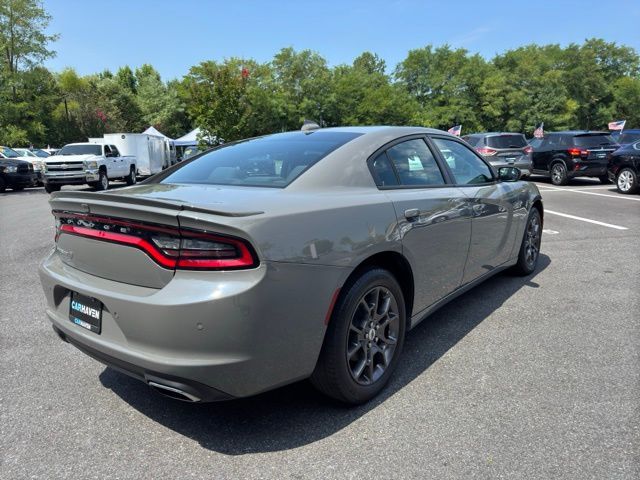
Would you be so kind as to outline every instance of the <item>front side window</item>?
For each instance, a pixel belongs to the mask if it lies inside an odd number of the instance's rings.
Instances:
[[[333,151],[361,135],[360,133],[318,130],[310,132],[292,132],[256,138],[225,146],[211,151],[185,164],[165,177],[160,179],[161,183],[209,184],[284,188],[309,168]]]
[[[493,175],[490,168],[471,150],[463,144],[456,141],[442,138],[434,138],[433,140],[454,175],[457,184],[461,185],[468,184],[479,184],[493,182]]]
[[[401,185],[412,186],[420,186],[443,185],[445,181],[433,155],[423,139],[411,139],[395,145],[387,150],[387,154],[394,167]]]

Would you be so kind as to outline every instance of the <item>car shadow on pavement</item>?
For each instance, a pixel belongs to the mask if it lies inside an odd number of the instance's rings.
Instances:
[[[541,254],[536,272],[529,277],[514,277],[507,274],[499,274],[461,296],[435,313],[409,332],[400,363],[389,385],[380,395],[365,405],[350,408],[334,402],[321,395],[306,380],[253,397],[219,403],[191,404],[165,398],[157,394],[144,384],[110,368],[106,368],[100,375],[101,382],[134,408],[151,419],[180,434],[199,442],[202,447],[224,454],[231,455],[287,450],[309,444],[336,433],[386,401],[420,375],[519,290],[523,288],[539,288],[534,278],[551,264],[550,257]]]

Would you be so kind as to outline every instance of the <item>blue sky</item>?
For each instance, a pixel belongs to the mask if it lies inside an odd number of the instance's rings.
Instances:
[[[81,74],[95,73],[108,68],[113,71],[125,64],[135,67],[147,62],[155,66],[165,79],[183,77],[191,66],[205,60],[220,60],[233,56],[253,58],[259,61],[268,61],[282,47],[316,50],[332,65],[351,62],[361,51],[370,50],[384,58],[390,71],[410,50],[430,44],[439,45],[447,43],[490,58],[508,49],[531,43],[579,43],[589,37],[599,37],[631,46],[640,52],[640,0],[619,0],[608,3],[591,0],[468,1],[394,0],[380,1],[341,0],[257,1],[167,0],[44,0],[44,6],[53,17],[49,30],[62,36],[52,47],[58,52],[56,58],[48,61],[47,66],[56,71],[72,66]]]

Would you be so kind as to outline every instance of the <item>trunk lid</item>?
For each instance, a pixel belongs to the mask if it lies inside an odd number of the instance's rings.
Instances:
[[[180,228],[180,213],[187,211],[192,212],[191,217],[200,212],[215,216],[217,223],[208,222],[204,230],[238,236],[238,231],[229,225],[231,218],[258,215],[262,212],[255,209],[248,210],[249,203],[256,204],[255,200],[251,202],[245,201],[245,209],[241,208],[244,202],[233,200],[242,196],[238,193],[231,194],[222,190],[234,190],[196,185],[183,186],[152,184],[142,184],[135,187],[99,193],[75,191],[53,192],[50,202],[54,214],[58,216],[57,223],[59,231],[65,223],[68,230],[60,231],[56,244],[56,252],[64,263],[84,272],[109,280],[154,288],[163,288],[173,277],[175,270],[172,266],[163,265],[141,248],[74,234],[73,229],[86,229],[113,234],[134,232],[128,224],[133,223],[161,231],[165,228],[174,232]]]

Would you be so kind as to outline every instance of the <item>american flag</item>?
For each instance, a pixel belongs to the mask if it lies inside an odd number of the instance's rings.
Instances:
[[[611,130],[618,130],[622,131],[623,130],[626,123],[626,120],[620,120],[622,121],[618,121],[610,122],[608,124],[608,129]]]
[[[542,121],[536,128],[533,133],[533,136],[536,138],[543,138],[544,136],[544,124]]]
[[[451,135],[459,136],[461,135],[462,125],[456,125],[458,126],[454,126],[449,129],[448,128],[448,133],[453,134]]]

